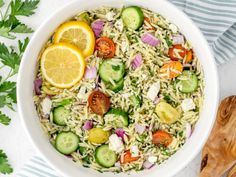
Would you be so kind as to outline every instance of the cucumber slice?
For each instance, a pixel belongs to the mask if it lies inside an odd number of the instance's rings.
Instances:
[[[185,70],[178,78],[177,77],[178,81],[177,85],[176,85],[180,92],[185,93],[189,93],[193,92],[197,89],[198,85],[198,79],[196,75],[196,74],[191,71],[187,70]]]
[[[113,123],[115,127],[127,127],[129,124],[129,120],[128,113],[120,109],[115,108],[111,108],[107,113],[108,114],[106,114],[104,119],[106,120],[107,119],[109,121],[108,119],[110,118],[106,116],[111,116],[111,114],[114,118],[114,121],[111,123]]]
[[[72,152],[76,151],[79,145],[79,137],[75,134],[72,132],[62,132],[58,134],[55,141],[55,146],[57,150],[63,154],[67,155],[72,153]]]
[[[70,116],[70,111],[64,107],[62,106],[55,108],[53,112],[53,122],[58,125],[63,126],[67,125],[66,124],[65,120]]]
[[[91,20],[89,16],[89,13],[88,12],[84,12],[80,14],[78,15],[80,16],[76,17],[76,20],[85,22],[86,23],[89,25],[91,24]]]
[[[112,83],[107,84],[108,89],[110,89],[116,93],[123,89],[124,85],[124,79],[122,78],[121,80],[116,83],[114,84],[116,85],[110,84]]]
[[[122,20],[126,27],[131,29],[135,30],[139,29],[142,25],[144,21],[144,16],[142,11],[140,7],[135,6],[131,6],[126,8],[125,8],[122,13],[121,16]]]
[[[110,82],[112,79],[115,83],[116,82],[120,81],[123,77],[125,72],[125,67],[122,61],[121,61],[117,59],[106,59],[108,60],[104,60],[102,64],[100,65],[99,70],[99,74],[102,80],[106,82]]]
[[[103,167],[108,168],[114,166],[114,164],[115,164],[117,160],[117,156],[115,152],[110,150],[108,145],[103,145],[98,147],[97,147],[95,151],[95,159],[97,163]]]
[[[72,99],[65,99],[59,102],[55,102],[53,106],[56,107],[68,105],[72,103]]]
[[[128,98],[130,99],[133,106],[136,107],[140,107],[142,102],[140,98],[141,97],[135,96],[137,95],[133,95]]]

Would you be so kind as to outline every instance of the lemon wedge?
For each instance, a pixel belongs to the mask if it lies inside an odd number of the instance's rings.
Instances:
[[[70,21],[61,25],[57,30],[54,36],[54,43],[64,42],[76,45],[82,52],[85,57],[86,57],[93,54],[95,45],[95,37],[93,32],[89,25],[87,23],[80,21]]]
[[[76,83],[82,79],[84,72],[86,64],[85,63],[84,57],[81,51],[75,46],[71,44],[63,43],[59,43],[50,46],[46,48],[42,55],[41,60],[41,69],[43,77],[52,85],[59,88],[69,88],[76,84]]]

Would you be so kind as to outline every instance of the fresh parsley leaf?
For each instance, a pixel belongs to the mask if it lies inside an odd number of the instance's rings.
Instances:
[[[24,0],[26,1],[18,0],[12,0],[10,4],[9,3],[10,11],[9,13],[8,9],[3,16],[1,21],[0,22],[0,36],[10,39],[14,39],[17,37],[11,33],[32,33],[33,31],[33,29],[24,24],[15,17],[18,16],[29,16],[33,14],[34,14],[34,10],[36,9],[39,2],[39,0]],[[1,8],[1,3],[3,6],[3,0],[0,0],[0,6]],[[1,10],[0,8],[0,11],[2,14]]]
[[[9,124],[11,120],[8,116],[4,114],[0,111],[0,123],[5,125],[9,125]],[[1,167],[1,163],[0,165]],[[0,171],[1,171],[1,170],[0,169]]]
[[[13,170],[8,161],[8,159],[6,155],[3,151],[4,150],[0,150],[0,173],[5,174],[9,174],[13,172]]]
[[[12,28],[11,32],[18,33],[32,33],[33,32],[32,28],[30,28],[24,24],[21,24],[17,25],[13,30]]]
[[[8,20],[5,23],[9,26],[11,26],[11,31],[9,32],[18,33],[29,33],[33,32],[33,30],[24,24],[19,21],[15,16],[11,15],[10,15]]]
[[[11,49],[12,50],[6,49],[8,48],[4,45],[6,44],[0,43],[0,60],[4,65],[8,66],[14,70],[16,67],[17,66],[20,64],[20,57],[15,51]]]
[[[36,9],[39,2],[39,0],[24,0],[26,1],[19,0],[15,0],[11,2],[11,14],[17,16],[17,15],[24,16],[29,16],[33,14],[34,14],[34,10]]]
[[[11,103],[14,102],[12,103],[17,103],[16,94],[16,87],[13,87],[9,93],[8,94],[9,99],[11,99]],[[12,104],[10,107],[8,106],[10,108],[14,110],[12,107]]]
[[[10,15],[8,19],[4,21],[3,20],[0,24],[0,36],[7,37],[5,38],[13,39],[16,37],[10,33],[32,33],[33,31],[33,29],[32,29],[26,25],[22,23],[14,16]]]
[[[3,0],[0,0],[0,6],[1,8],[4,4]]]
[[[10,34],[11,28],[9,27],[4,26],[0,26],[0,36],[10,39],[15,39],[16,37],[14,35]]]
[[[6,81],[4,82],[0,85],[0,92],[11,92],[12,89],[16,87],[16,82]]]
[[[29,37],[25,38],[23,42],[19,40],[18,41],[18,46],[20,54],[22,54],[25,50],[29,42],[29,38],[27,38]]]
[[[5,106],[5,102],[6,98],[5,100],[6,96],[2,95],[0,97],[0,108],[4,107]]]
[[[8,51],[8,49],[6,45],[1,43],[0,44],[0,54],[3,53],[7,53]]]
[[[12,110],[13,111],[14,111],[13,104],[16,103],[16,88],[15,88],[7,95],[1,95],[0,98],[0,102],[1,100],[0,104],[0,108],[2,108],[6,106]]]

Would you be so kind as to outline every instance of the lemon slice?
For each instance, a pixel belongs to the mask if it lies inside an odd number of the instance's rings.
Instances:
[[[94,50],[95,43],[95,39],[94,34],[92,30],[88,24],[84,22],[80,21],[70,21],[61,25],[57,30],[54,36],[54,43],[63,42],[70,43],[76,45],[82,52],[85,57],[86,57],[93,54]]]
[[[76,83],[82,79],[84,73],[85,67],[85,62],[84,57],[81,51],[75,46],[71,44],[63,43],[60,43],[49,46],[43,53],[41,59],[41,68],[42,74],[47,81],[54,86],[60,88],[69,88],[76,84]]]

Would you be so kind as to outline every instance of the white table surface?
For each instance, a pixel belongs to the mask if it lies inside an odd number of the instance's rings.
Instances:
[[[14,173],[10,175],[6,175],[6,177],[12,177],[16,176],[16,174],[31,157],[37,153],[33,148],[29,141],[27,136],[21,125],[20,119],[17,112],[13,112],[7,111],[6,113],[12,117],[11,125],[7,126],[0,125],[0,149],[4,149],[8,156],[9,160],[12,165],[14,169]],[[227,63],[218,67],[219,72],[220,86],[220,91],[221,99],[227,96],[231,95],[236,94],[236,72],[235,68],[236,64],[236,59],[230,61]],[[39,7],[36,14],[29,18],[21,18],[24,22],[31,25],[35,29],[54,11],[58,9],[67,4],[71,0],[41,0]],[[197,177],[199,169],[200,161],[200,153],[186,168],[185,168],[178,174],[174,177]],[[13,45],[18,41],[11,41],[0,38],[0,42],[2,42]],[[22,38],[25,36],[19,36]],[[8,0],[4,0],[7,2]]]

